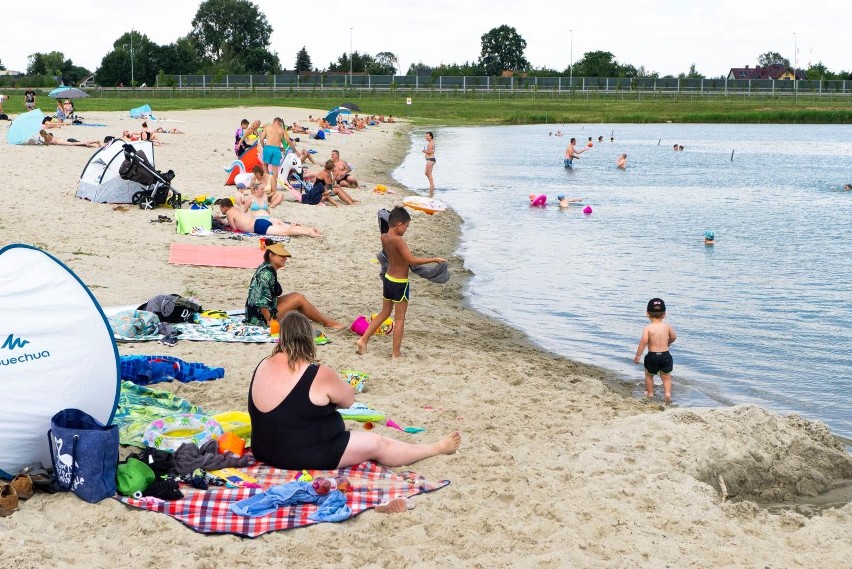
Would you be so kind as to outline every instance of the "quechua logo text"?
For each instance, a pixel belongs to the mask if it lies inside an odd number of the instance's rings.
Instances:
[[[23,351],[27,345],[32,343],[28,340],[18,337],[13,334],[9,334],[0,346],[0,350],[7,350],[17,352],[6,357],[4,352],[0,357],[0,366],[9,366],[33,361],[44,358],[50,357],[50,352],[46,350],[38,351]]]

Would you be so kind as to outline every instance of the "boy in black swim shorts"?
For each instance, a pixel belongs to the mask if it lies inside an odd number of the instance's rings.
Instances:
[[[382,276],[383,284],[383,304],[380,313],[372,319],[369,327],[357,342],[358,354],[364,354],[369,340],[382,323],[394,312],[395,320],[393,330],[393,340],[392,357],[399,357],[404,328],[405,317],[410,297],[409,272],[411,265],[446,262],[441,257],[423,258],[413,256],[403,238],[411,219],[409,213],[405,208],[397,206],[388,215],[388,230],[380,236],[383,248],[388,260],[387,272]]]
[[[676,339],[675,329],[663,321],[666,315],[666,307],[664,301],[659,298],[653,298],[648,302],[647,313],[650,323],[644,327],[634,360],[635,363],[639,363],[643,353],[647,347],[649,351],[644,360],[646,396],[650,398],[654,396],[654,375],[659,374],[663,383],[665,402],[671,404],[671,373],[673,369],[673,360],[668,348]]]

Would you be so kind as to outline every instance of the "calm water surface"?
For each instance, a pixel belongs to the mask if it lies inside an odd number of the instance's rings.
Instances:
[[[852,438],[852,193],[841,190],[844,183],[852,183],[852,126],[716,125],[664,125],[548,125],[505,127],[448,128],[436,130],[436,193],[465,219],[460,252],[474,275],[467,294],[473,307],[525,331],[542,346],[573,359],[609,368],[636,384],[636,395],[642,394],[642,367],[632,363],[650,297],[661,296],[668,306],[668,319],[679,334],[674,347],[674,401],[687,405],[754,403],[781,412],[794,412],[826,422],[836,433]],[[411,153],[394,175],[401,183],[420,191],[426,187],[422,159],[423,132],[414,132]],[[595,146],[577,160],[573,171],[562,168],[562,157],[570,136],[595,139]],[[559,193],[582,199],[594,209],[590,216],[576,206],[563,211],[551,204]],[[529,208],[528,193],[547,194],[548,207]],[[620,153],[628,153],[628,170],[619,172],[613,164]],[[716,233],[716,246],[705,247],[701,235],[709,228]],[[684,144],[684,152],[673,152],[673,143]],[[560,129],[566,137],[548,136]]]

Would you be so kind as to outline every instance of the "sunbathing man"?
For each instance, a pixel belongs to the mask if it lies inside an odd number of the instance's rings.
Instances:
[[[318,229],[306,227],[296,224],[288,224],[277,218],[255,218],[251,215],[236,208],[231,198],[221,198],[215,202],[219,207],[222,215],[219,220],[233,229],[246,233],[254,233],[262,235],[289,236],[302,236],[317,237],[321,234]]]
[[[337,184],[342,187],[358,187],[358,180],[351,174],[352,170],[351,166],[345,161],[340,158],[340,154],[338,150],[333,150],[331,153],[331,159],[334,164],[334,179]]]
[[[295,122],[294,122],[291,127],[291,131],[298,134],[308,134],[309,130]]]

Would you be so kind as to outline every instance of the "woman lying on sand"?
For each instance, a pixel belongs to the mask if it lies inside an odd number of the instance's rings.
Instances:
[[[79,146],[93,148],[101,146],[101,142],[97,140],[93,141],[83,142],[72,139],[63,139],[56,137],[42,129],[39,133],[42,143],[46,145],[75,146]]]
[[[283,294],[283,290],[277,279],[277,271],[284,268],[286,261],[291,255],[284,245],[266,240],[266,244],[263,263],[258,267],[250,283],[245,309],[245,322],[250,325],[267,326],[280,315],[292,310],[297,310],[312,320],[325,326],[337,329],[343,328],[344,325],[325,316],[300,293],[291,293]]]
[[[280,321],[280,336],[271,356],[264,359],[256,369],[250,385],[248,407],[252,425],[252,450],[255,458],[273,466],[286,469],[333,469],[355,465],[370,460],[392,467],[408,465],[429,457],[457,452],[461,441],[460,433],[454,432],[432,444],[412,444],[371,432],[347,431],[337,408],[349,408],[355,401],[354,389],[327,366],[317,364],[313,326],[301,313],[290,311]]]

